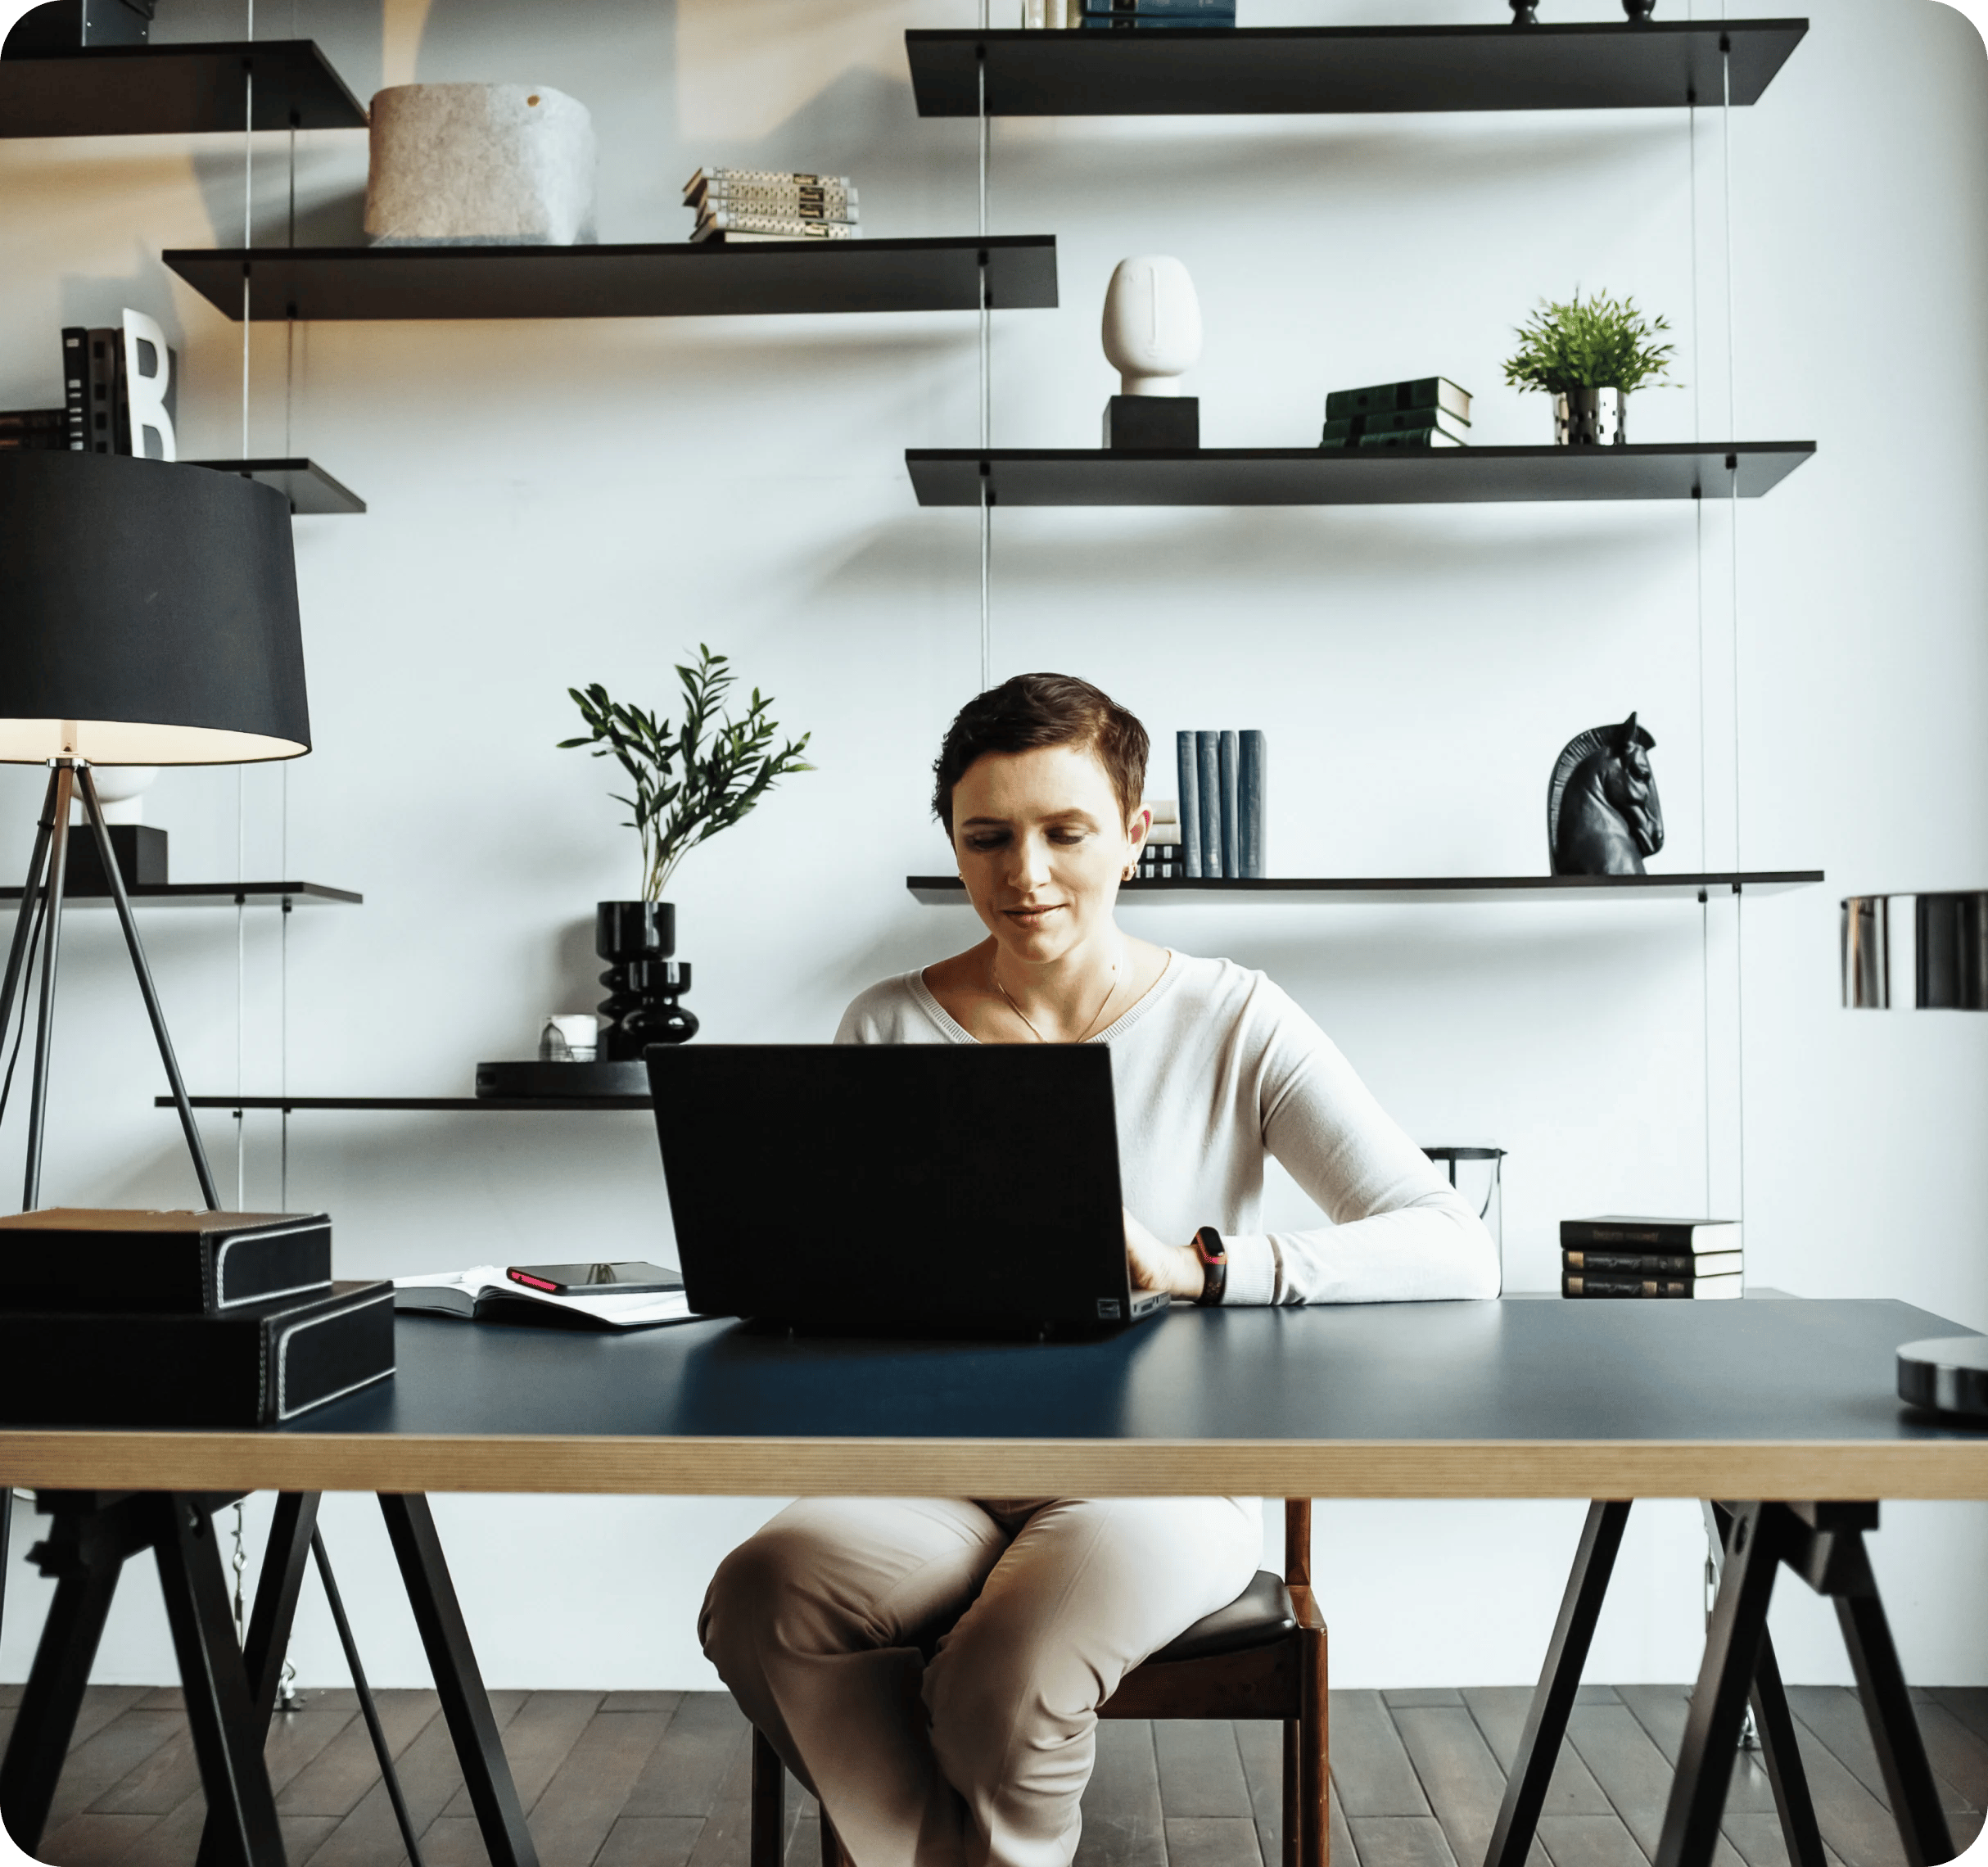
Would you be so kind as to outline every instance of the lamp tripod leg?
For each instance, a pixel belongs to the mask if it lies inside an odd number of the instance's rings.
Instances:
[[[86,763],[76,771],[87,814],[171,1090],[206,1207],[210,1210],[221,1210],[219,1196],[185,1087],[114,852],[91,772]],[[52,977],[54,950],[52,931],[49,947],[49,976]]]
[[[52,838],[57,775],[52,771],[6,968],[3,983],[0,983],[0,1042],[10,1027],[23,966],[28,950],[35,910],[39,901],[48,850]]]
[[[75,789],[75,767],[72,762],[58,762],[54,776],[55,802],[50,832],[47,921],[42,967],[22,1210],[31,1211],[38,1206],[45,1130],[54,1001],[66,874],[70,811]]]

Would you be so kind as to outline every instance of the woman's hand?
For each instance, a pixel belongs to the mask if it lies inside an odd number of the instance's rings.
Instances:
[[[1128,1210],[1123,1209],[1127,1263],[1134,1289],[1165,1291],[1177,1300],[1198,1302],[1204,1290],[1205,1270],[1192,1245],[1177,1247],[1163,1244]]]

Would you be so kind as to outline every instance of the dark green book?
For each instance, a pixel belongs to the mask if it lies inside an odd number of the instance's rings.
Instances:
[[[1468,436],[1461,431],[1469,426],[1440,409],[1433,407],[1328,419],[1324,428],[1321,446],[1357,445],[1369,435],[1439,427],[1451,434],[1459,445],[1468,445]]]
[[[1327,419],[1433,408],[1465,424],[1469,423],[1471,395],[1444,377],[1435,377],[1335,391],[1327,395],[1325,413]]]
[[[1469,445],[1444,428],[1429,427],[1394,432],[1368,433],[1362,436],[1358,445],[1363,450],[1388,449],[1462,448]]]

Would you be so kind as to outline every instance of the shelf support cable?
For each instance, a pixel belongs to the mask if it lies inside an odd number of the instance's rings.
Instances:
[[[1733,863],[1736,872],[1742,868],[1739,541],[1741,507],[1737,460],[1729,476],[1729,555],[1733,761]],[[1733,221],[1731,41],[1729,34],[1721,34],[1724,227],[1729,427],[1737,436],[1734,251]],[[1739,1219],[1745,1221],[1746,1178],[1746,1137],[1744,941],[1744,890],[1735,888],[1735,1051],[1737,1200]]]
[[[978,250],[978,441],[983,457],[979,487],[979,622],[980,685],[983,692],[992,686],[991,564],[992,497],[987,458],[991,447],[991,307],[988,251],[991,124],[987,106],[987,49],[984,39],[976,47],[978,129],[978,233],[983,243]],[[987,30],[989,0],[979,0],[980,30]]]

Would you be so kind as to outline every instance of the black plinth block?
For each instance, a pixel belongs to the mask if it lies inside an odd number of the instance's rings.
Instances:
[[[168,834],[164,829],[143,824],[119,824],[108,826],[113,852],[126,888],[162,885],[168,883]],[[88,835],[72,835],[68,844],[68,871],[66,891],[80,895],[109,895],[109,885],[94,839]]]
[[[1103,446],[1112,451],[1193,450],[1200,447],[1198,397],[1118,395],[1108,400],[1103,421]]]

